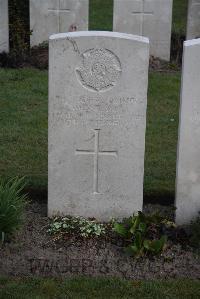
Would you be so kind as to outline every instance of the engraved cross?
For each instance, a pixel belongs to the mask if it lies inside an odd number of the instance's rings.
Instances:
[[[117,157],[117,151],[100,151],[99,148],[99,139],[100,131],[99,129],[95,129],[94,132],[95,133],[94,138],[94,151],[90,150],[83,150],[77,149],[75,152],[76,155],[92,155],[93,157],[94,164],[93,175],[93,193],[95,194],[99,194],[98,187],[98,181],[99,163],[99,156],[110,156]]]
[[[58,18],[58,33],[62,32],[61,31],[61,13],[66,12],[70,12],[70,9],[62,9],[61,6],[61,0],[59,0],[58,8],[50,8],[49,7],[48,12],[52,12],[56,14]]]
[[[140,31],[140,35],[143,36],[144,34],[144,16],[148,15],[152,15],[151,16],[155,13],[152,11],[145,11],[145,1],[147,0],[141,0],[141,11],[133,11],[132,14],[135,15],[139,15],[141,16]]]

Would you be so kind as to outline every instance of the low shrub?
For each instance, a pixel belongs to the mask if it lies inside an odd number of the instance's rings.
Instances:
[[[48,62],[49,58],[48,47],[48,42],[44,42],[40,44],[40,45],[32,47],[30,50],[30,61],[29,61],[31,65],[37,68],[42,69],[48,69]]]
[[[22,223],[24,209],[27,202],[27,196],[26,194],[22,194],[22,192],[26,184],[24,178],[14,178],[7,181],[7,182],[3,180],[0,181],[0,238],[2,242],[3,243],[5,239],[5,236],[10,234],[19,229]]]
[[[99,237],[106,234],[106,225],[99,223],[98,223],[94,220],[84,219],[86,218],[80,217],[73,217],[69,216],[67,217],[57,217],[53,218],[51,223],[50,224],[48,231],[50,234],[56,236],[56,239],[60,239],[67,235],[74,236],[79,236],[85,238],[95,237]]]
[[[146,215],[141,212],[138,212],[138,215],[134,215],[131,217],[125,219],[121,222],[115,222],[113,230],[122,237],[125,241],[125,246],[124,251],[130,255],[137,256],[141,256],[147,253],[158,254],[162,252],[164,248],[167,241],[167,237],[165,233],[169,228],[175,226],[174,223],[167,220],[161,216],[155,214],[150,216]]]

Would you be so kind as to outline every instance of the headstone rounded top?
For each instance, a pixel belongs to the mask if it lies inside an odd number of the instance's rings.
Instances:
[[[198,44],[200,44],[200,38],[196,39],[195,39],[184,41],[184,46],[190,46]]]
[[[120,38],[125,39],[132,40],[149,44],[149,40],[148,38],[136,35],[123,33],[118,32],[102,31],[78,31],[74,32],[70,32],[64,33],[54,34],[49,37],[49,40],[54,40],[70,38],[83,37],[99,37]]]

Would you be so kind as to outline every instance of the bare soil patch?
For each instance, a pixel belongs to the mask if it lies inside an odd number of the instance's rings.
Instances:
[[[87,275],[92,276],[113,276],[121,278],[134,279],[194,278],[200,279],[200,257],[193,252],[189,247],[184,249],[178,244],[169,243],[168,247],[161,256],[148,258],[146,257],[135,259],[124,254],[120,241],[116,238],[93,239],[85,240],[78,238],[70,237],[65,240],[55,242],[47,232],[49,221],[47,217],[47,204],[34,202],[29,205],[26,211],[24,227],[11,240],[3,245],[0,249],[0,275],[3,276],[62,276]],[[156,205],[145,205],[145,211],[150,211],[158,209],[163,213],[173,216],[173,209]]]

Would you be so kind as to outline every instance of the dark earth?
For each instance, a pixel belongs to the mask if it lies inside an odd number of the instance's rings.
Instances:
[[[41,69],[47,69],[48,67],[48,47],[34,47],[31,49],[30,56],[27,66],[28,66],[28,64],[34,67]],[[174,64],[167,62],[163,61],[158,58],[152,56],[150,57],[149,66],[149,70],[151,71],[168,72],[172,72],[180,70],[180,66],[176,65],[178,64]]]
[[[10,55],[5,53],[1,53],[0,56],[0,67],[18,68],[29,67],[34,67],[42,70],[44,69],[48,69],[48,61],[49,57],[48,48],[48,43],[46,42],[38,46],[32,47],[26,54],[24,57],[20,56],[14,58]],[[158,58],[152,56],[150,57],[149,66],[149,71],[166,72],[176,72],[180,70],[180,64],[163,61]]]
[[[47,232],[49,221],[47,217],[47,204],[43,202],[32,202],[26,209],[24,225],[21,230],[13,236],[11,240],[4,243],[0,248],[0,276],[55,276],[72,276],[76,275],[99,276],[109,276],[130,279],[154,279],[177,278],[189,278],[200,279],[200,256],[195,253],[190,247],[184,247],[179,244],[175,244],[169,241],[167,247],[161,256],[136,258],[126,256],[123,251],[120,242],[111,238],[104,239],[100,238],[83,240],[79,238],[69,237],[64,240],[57,242]],[[173,217],[173,208],[149,204],[144,207],[144,212],[149,212],[157,210],[166,215]]]

